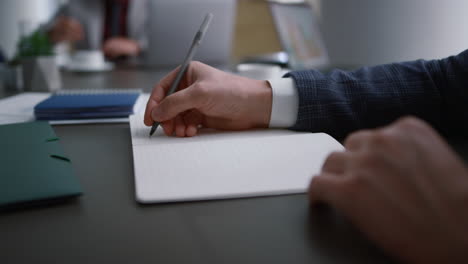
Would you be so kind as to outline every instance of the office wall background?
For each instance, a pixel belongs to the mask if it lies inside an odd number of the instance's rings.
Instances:
[[[47,20],[55,11],[59,4],[63,2],[62,0],[0,0],[0,45],[8,57],[12,57],[16,49],[16,45],[20,32],[20,22],[27,21],[33,25],[38,25],[47,21]]]
[[[441,58],[456,54],[468,48],[468,0],[328,0],[323,0],[321,4],[322,29],[329,51],[332,63],[337,64],[362,65],[371,65],[404,60]]]

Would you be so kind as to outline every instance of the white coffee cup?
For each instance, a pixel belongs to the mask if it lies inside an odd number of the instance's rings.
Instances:
[[[73,65],[79,65],[79,66],[92,68],[101,67],[105,65],[105,60],[102,51],[98,50],[77,50],[72,56],[72,61],[71,61]]]
[[[237,65],[237,71],[239,75],[250,78],[260,80],[266,80],[276,78],[280,78],[281,76],[282,71],[281,67],[277,65],[266,64],[248,63],[244,63],[246,64],[241,64]]]

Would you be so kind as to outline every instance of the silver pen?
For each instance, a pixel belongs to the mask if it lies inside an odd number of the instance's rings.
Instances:
[[[194,38],[191,46],[188,53],[180,67],[175,79],[166,95],[167,97],[175,92],[187,69],[191,61],[195,54],[197,48],[200,44],[204,36],[213,17],[213,13],[208,13],[205,17],[199,29]],[[155,121],[153,124],[149,135],[152,136],[156,130],[160,123]]]

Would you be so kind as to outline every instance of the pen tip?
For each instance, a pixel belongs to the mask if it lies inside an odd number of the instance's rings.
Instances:
[[[154,122],[151,128],[149,136],[151,137],[154,133],[158,127],[159,125],[159,123],[158,122]]]
[[[154,134],[154,130],[152,128],[149,134],[149,138],[150,137]]]

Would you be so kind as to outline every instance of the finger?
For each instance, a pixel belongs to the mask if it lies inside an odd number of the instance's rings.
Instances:
[[[109,56],[111,53],[112,52],[112,48],[110,44],[109,43],[105,43],[103,47],[102,46],[103,53],[107,56]]]
[[[61,21],[64,28],[72,28],[74,26],[76,22],[72,19],[68,17],[63,17],[63,20]]]
[[[80,27],[75,25],[69,24],[67,26],[63,28],[65,32],[76,34],[79,34],[81,32]]]
[[[186,128],[185,124],[181,115],[179,115],[175,117],[175,133],[177,137],[185,137],[185,132]]]
[[[353,133],[349,136],[346,139],[344,143],[345,148],[350,151],[354,151],[358,150],[364,146],[365,146],[368,139],[373,133],[373,131],[369,130],[360,130],[360,131]]]
[[[160,101],[165,97],[159,97],[162,93],[162,95],[165,95],[174,81],[177,75],[179,68],[178,66],[177,68],[173,70],[164,77],[157,83],[153,89],[151,94],[150,97],[158,101]],[[161,92],[157,92],[160,88]]]
[[[68,29],[64,32],[64,34],[65,38],[70,40],[72,41],[76,41],[80,39],[80,34],[78,32]]]
[[[173,82],[177,74],[177,72],[178,68],[169,73],[154,86],[150,95],[148,102],[146,106],[144,117],[145,123],[147,125],[151,124],[154,120],[151,115],[151,113],[156,105],[163,99],[172,82]]]
[[[73,40],[77,41],[81,39],[83,35],[82,36],[82,32],[78,29],[76,28],[72,28],[72,30],[71,28],[69,32],[70,36],[74,39]]]
[[[187,137],[192,137],[196,135],[198,131],[198,130],[197,126],[191,125],[187,125],[186,129],[186,133],[185,131]]]
[[[435,140],[442,140],[443,138],[439,135],[437,131],[429,125],[423,120],[410,116],[400,118],[400,119],[386,127],[387,133],[391,133],[398,136],[408,138],[413,138],[417,140],[424,139],[427,137],[429,137]]]
[[[159,103],[154,99],[150,98],[149,99],[146,105],[144,117],[144,124],[148,126],[151,126],[154,122],[153,118],[151,117],[151,113],[152,109]]]
[[[79,23],[75,28],[75,30],[77,34],[79,37],[79,39],[83,39],[84,35],[84,31],[81,25]]]
[[[322,173],[330,173],[341,174],[345,171],[348,158],[350,158],[348,156],[349,154],[345,152],[332,152],[327,158],[324,163],[322,167]]]
[[[75,23],[72,27],[73,31],[78,34],[81,35],[83,35],[84,32],[82,27],[79,23]]]
[[[54,25],[56,27],[59,29],[60,29],[64,28],[67,24],[66,19],[67,21],[66,17],[62,16],[59,16],[56,21]]]
[[[118,47],[113,44],[109,44],[111,45],[106,46],[104,50],[105,55],[109,57],[114,58],[120,56],[122,53],[119,47]]]
[[[106,55],[109,57],[112,59],[113,59],[121,55],[121,53],[117,51],[113,50],[112,50]]]
[[[78,33],[74,33],[69,36],[70,41],[74,42],[78,41],[82,39],[81,35],[78,34]]]
[[[74,37],[72,32],[67,28],[61,28],[56,32],[59,34],[57,34],[60,39],[73,41]]]
[[[309,200],[312,204],[316,204],[322,202],[326,203],[334,207],[341,203],[340,198],[340,188],[344,179],[336,174],[330,173],[323,173],[313,177],[310,183],[308,191]]]
[[[64,25],[65,23],[66,27],[78,30],[82,28],[80,22],[75,19],[71,18],[67,18],[64,21]]]
[[[82,35],[83,31],[83,30],[80,23],[72,19],[66,19],[63,24],[63,28],[65,32],[66,31],[77,35]]]
[[[168,136],[172,136],[174,133],[175,128],[175,124],[174,120],[169,120],[164,122],[163,122],[160,124],[163,129],[164,133]]]
[[[158,103],[155,99],[151,98],[150,97],[146,105],[144,117],[144,124],[148,126],[151,126],[154,122],[153,118],[151,116],[151,112],[152,110]]]
[[[109,54],[106,55],[114,55],[118,54],[121,48],[113,41],[107,41],[104,43],[103,50]]]
[[[152,112],[151,112],[153,120],[162,121],[168,120],[173,118],[178,115],[188,110],[197,109],[201,105],[202,101],[202,97],[196,94],[196,90],[188,88],[180,91],[168,96],[161,101],[160,104],[153,108]]]
[[[195,136],[198,131],[198,126],[202,124],[203,118],[202,114],[196,110],[192,110],[187,113],[184,117],[184,121],[186,125],[186,136],[190,137]]]

